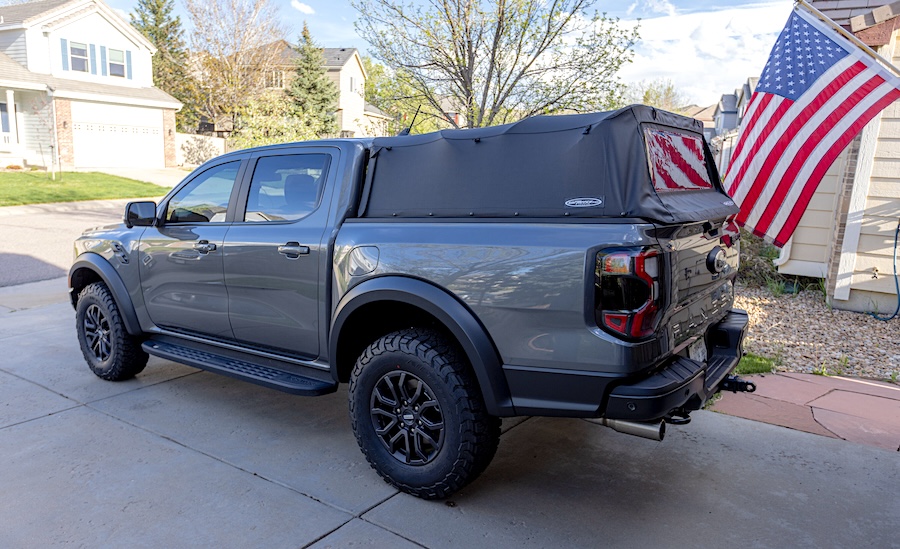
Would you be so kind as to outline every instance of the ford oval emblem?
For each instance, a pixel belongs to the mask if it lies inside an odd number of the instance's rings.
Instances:
[[[580,208],[591,207],[598,207],[603,205],[603,200],[600,198],[572,198],[574,199],[567,200],[564,204],[568,207]]]

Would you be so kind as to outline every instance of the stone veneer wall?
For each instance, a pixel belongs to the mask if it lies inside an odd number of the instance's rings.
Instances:
[[[176,150],[176,136],[175,109],[163,109],[163,116],[164,151],[166,167],[177,167]]]
[[[69,168],[74,166],[73,128],[71,110],[71,102],[67,99],[53,98],[56,115],[56,127],[57,137],[56,142],[59,149],[59,154],[60,168]]]

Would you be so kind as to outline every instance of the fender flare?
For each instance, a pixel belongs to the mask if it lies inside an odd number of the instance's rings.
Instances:
[[[121,278],[114,268],[100,255],[88,252],[78,256],[68,273],[68,285],[70,289],[73,306],[76,305],[77,298],[74,294],[74,287],[78,285],[76,279],[78,270],[85,269],[90,270],[99,276],[109,289],[118,308],[128,333],[132,335],[140,335],[142,332],[136,312],[127,289]]]
[[[396,276],[385,276],[367,280],[352,288],[337,305],[329,334],[329,357],[337,357],[338,339],[344,324],[357,309],[370,303],[385,301],[400,302],[414,306],[432,315],[448,329],[460,344],[476,374],[488,412],[496,416],[510,416],[515,415],[508,385],[502,367],[502,360],[486,330],[471,311],[453,295],[435,285],[415,278]],[[332,368],[332,373],[337,381],[337,368]]]

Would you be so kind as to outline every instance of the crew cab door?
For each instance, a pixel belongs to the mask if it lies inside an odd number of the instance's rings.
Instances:
[[[327,257],[325,235],[329,212],[324,190],[333,188],[335,176],[330,167],[337,165],[339,150],[325,147],[304,147],[256,153],[251,159],[241,196],[237,217],[225,240],[224,266],[231,326],[236,340],[262,347],[274,348],[313,359],[319,356],[319,302],[322,297],[321,264]]]
[[[141,238],[139,266],[142,290],[148,314],[153,322],[160,327],[200,333],[223,338],[233,338],[228,316],[228,302],[223,271],[223,245],[233,217],[237,194],[237,184],[246,160],[232,158],[210,166],[190,179],[166,202],[161,205],[163,215],[156,226],[148,227]]]

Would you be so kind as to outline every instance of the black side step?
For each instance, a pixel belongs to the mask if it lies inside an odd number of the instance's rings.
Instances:
[[[205,370],[296,395],[309,396],[316,396],[335,392],[337,384],[295,374],[290,372],[192,348],[150,339],[142,344],[143,350],[149,354]]]

